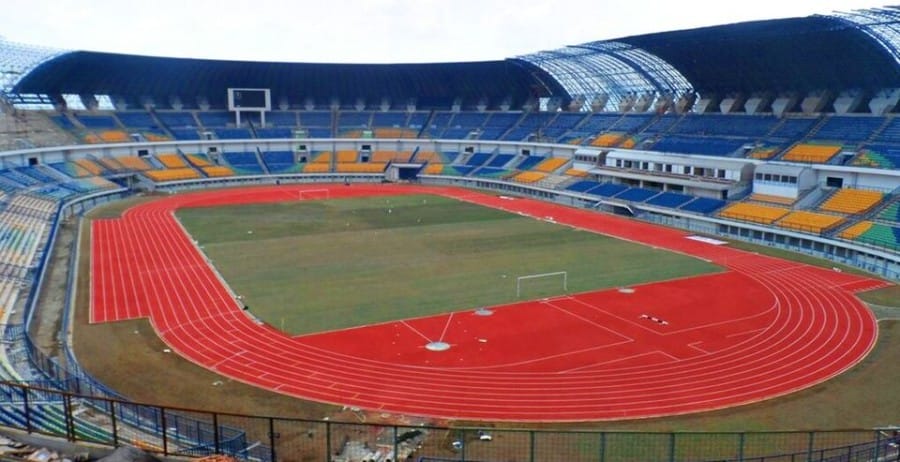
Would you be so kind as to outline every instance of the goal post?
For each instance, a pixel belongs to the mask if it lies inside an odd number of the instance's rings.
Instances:
[[[330,189],[306,189],[298,191],[298,200],[326,200],[330,199]]]
[[[523,290],[528,288],[529,282],[542,279],[552,284],[556,284],[552,281],[561,281],[561,285],[563,293],[568,292],[567,283],[567,271],[559,271],[557,272],[553,272],[534,274],[519,276],[516,279],[516,297],[517,299],[521,298]],[[545,284],[541,287],[552,287]]]

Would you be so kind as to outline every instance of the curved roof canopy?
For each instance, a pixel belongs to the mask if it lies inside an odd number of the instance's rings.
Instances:
[[[532,98],[557,98],[564,104],[575,98],[583,98],[587,109],[594,98],[606,98],[615,108],[622,99],[641,94],[686,93],[725,95],[740,93],[859,89],[871,91],[900,87],[900,7],[887,7],[845,13],[740,23],[635,36],[575,45],[498,61],[418,64],[356,64],[272,63],[151,57],[80,51],[68,52],[29,49],[0,40],[0,90],[9,95],[108,95],[139,106],[147,96],[163,104],[176,97],[189,104],[201,97],[215,107],[224,107],[228,87],[271,88],[274,104],[287,99],[294,107],[310,100],[320,107],[336,99],[344,107],[351,107],[361,100],[371,107],[386,99],[395,106],[414,101],[418,107],[450,107],[455,101],[469,107],[482,103],[495,108],[505,103],[516,109]]]
[[[495,105],[505,102],[520,107],[528,98],[550,96],[564,92],[552,78],[536,76],[540,71],[525,68],[512,60],[462,63],[409,64],[346,64],[270,63],[151,57],[79,51],[58,56],[37,66],[11,88],[12,93],[81,94],[104,94],[129,99],[137,105],[140,98],[152,97],[157,101],[166,101],[174,95],[191,102],[198,96],[206,98],[212,106],[225,107],[228,88],[270,88],[275,105],[283,97],[296,104],[311,98],[321,105],[335,99],[349,107],[360,99],[369,104],[378,103],[384,98],[403,103],[415,99],[420,106],[448,107],[457,99],[473,104],[480,101]]]

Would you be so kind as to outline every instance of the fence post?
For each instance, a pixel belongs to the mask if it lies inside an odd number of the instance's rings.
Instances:
[[[26,387],[21,387],[22,392],[24,409],[26,431],[31,434],[32,430],[31,413],[29,400],[28,396],[29,396],[30,389]]]
[[[67,394],[64,394],[63,397],[64,415],[66,431],[66,436],[69,441],[75,441],[75,432],[73,419],[71,407],[71,396]]]
[[[221,454],[220,439],[218,419],[218,414],[214,412],[212,414],[213,431],[214,445],[214,450],[215,454]],[[198,430],[198,437],[200,433]],[[198,420],[198,426],[199,424],[199,418]]]
[[[535,458],[534,459],[535,453],[535,431],[530,429],[529,434],[529,460],[530,462],[534,462]]]
[[[814,448],[814,441],[815,433],[814,431],[810,431],[808,437],[808,445],[807,456],[806,460],[808,461],[812,461],[812,455]]]
[[[276,437],[274,423],[274,418],[270,417],[268,420],[269,433],[269,437],[270,443],[269,442],[270,452],[270,456],[271,462],[276,462],[276,448],[275,443]],[[330,449],[328,455],[330,461]]]
[[[116,401],[107,401],[110,405],[110,415],[112,431],[113,443],[115,447],[119,447],[119,438],[117,425],[116,408]]]
[[[881,431],[880,431],[876,429],[875,432],[876,437],[875,440],[876,441],[874,450],[873,459],[871,460],[879,460],[880,452]]]
[[[398,444],[398,428],[395,424],[393,427],[393,456],[390,460],[398,461],[400,456],[398,450],[399,449]]]
[[[331,424],[330,420],[325,422],[326,428],[326,446],[327,456],[330,460],[332,454],[331,439]],[[274,448],[274,443],[273,446]]]
[[[166,417],[166,410],[163,406],[159,406],[161,430],[162,436],[163,454],[168,456],[168,437]]]
[[[606,444],[606,432],[604,431],[600,433],[600,443],[599,458],[599,462],[605,462],[605,456],[606,450],[605,452]]]
[[[738,461],[743,461],[744,459],[745,432],[741,432],[740,434],[739,432],[739,439],[738,452],[737,456]]]
[[[674,432],[670,433],[669,458],[669,462],[673,462],[675,461],[676,451],[676,435]]]

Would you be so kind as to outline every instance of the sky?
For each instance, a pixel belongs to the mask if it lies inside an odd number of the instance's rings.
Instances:
[[[597,40],[608,40],[636,35],[755,20],[786,18],[878,7],[886,4],[855,0],[584,0],[531,2],[516,0],[113,0],[0,0],[0,35],[10,41],[53,48],[158,56],[258,61],[337,63],[409,63],[495,60]]]

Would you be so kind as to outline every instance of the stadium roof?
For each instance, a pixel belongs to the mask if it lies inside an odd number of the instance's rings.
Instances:
[[[12,100],[21,95],[109,95],[137,107],[148,97],[163,105],[175,96],[189,105],[199,97],[206,98],[212,107],[225,107],[227,87],[271,88],[274,105],[284,98],[297,107],[310,100],[320,107],[336,100],[344,107],[351,107],[361,100],[372,107],[387,99],[396,107],[413,101],[419,108],[448,107],[456,101],[471,108],[481,102],[495,108],[504,103],[516,109],[532,98],[557,98],[565,104],[575,98],[592,99],[605,96],[614,108],[622,99],[636,94],[689,93],[726,95],[736,93],[858,89],[872,91],[900,86],[900,8],[887,7],[828,15],[749,22],[620,38],[616,40],[593,42],[496,61],[457,63],[385,64],[269,63],[152,57],[81,51],[42,50],[0,41],[0,88]]]

